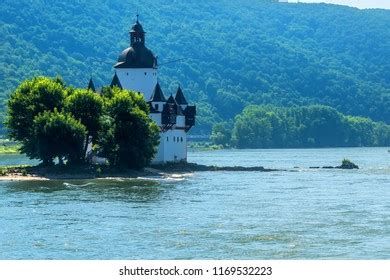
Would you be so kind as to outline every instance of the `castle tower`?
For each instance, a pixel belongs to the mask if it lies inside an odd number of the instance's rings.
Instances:
[[[145,45],[145,33],[142,26],[139,22],[137,14],[137,20],[130,32],[130,47],[124,50],[119,57],[118,61],[115,65],[115,74],[110,86],[117,86],[121,88],[136,91],[142,93],[150,108],[150,116],[160,128],[160,141],[157,153],[153,161],[155,163],[177,162],[187,160],[187,133],[195,124],[196,106],[189,105],[180,86],[177,91],[175,97],[171,94],[167,100],[157,80],[157,60],[153,53]]]
[[[130,30],[130,47],[125,49],[120,55],[117,62],[114,66],[116,73],[121,85],[125,89],[133,90],[143,94],[146,100],[149,100],[157,83],[157,59],[151,50],[148,49],[145,45],[145,33],[142,26],[139,22],[137,14],[137,20]]]

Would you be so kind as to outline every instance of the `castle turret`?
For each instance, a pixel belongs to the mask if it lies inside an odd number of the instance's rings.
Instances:
[[[157,83],[155,87],[152,95],[150,101],[149,101],[154,109],[160,112],[162,111],[163,107],[163,106],[166,102],[167,101],[161,88],[159,83]]]
[[[118,62],[114,65],[120,82],[124,89],[133,90],[142,93],[146,100],[150,100],[157,82],[157,59],[151,50],[148,49],[145,45],[145,35],[146,33],[143,28],[138,19],[138,14],[136,22],[130,30],[130,47],[125,49],[118,58]]]
[[[96,89],[94,83],[92,79],[92,76],[89,81],[87,89],[92,91],[95,92],[96,92]]]
[[[184,95],[180,86],[180,84],[176,93],[175,100],[176,101],[179,106],[180,104],[180,106],[183,111],[187,107],[188,103],[185,97],[184,96]]]
[[[177,90],[175,97],[171,94],[167,100],[157,80],[157,59],[152,52],[145,45],[145,32],[138,19],[138,14],[136,22],[132,27],[130,31],[130,47],[125,49],[120,55],[117,62],[114,67],[116,72],[110,86],[117,86],[121,88],[136,91],[142,93],[145,99],[149,103],[150,116],[160,128],[160,142],[155,156],[153,160],[154,163],[161,163],[187,160],[187,132],[195,123],[196,107],[189,105],[180,86]]]
[[[119,89],[123,89],[123,88],[116,72],[115,72],[114,76],[110,85],[111,88],[116,86],[117,87],[121,88]]]

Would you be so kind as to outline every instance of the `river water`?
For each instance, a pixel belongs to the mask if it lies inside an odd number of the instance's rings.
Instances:
[[[0,259],[390,259],[390,154],[387,148],[353,148],[349,149],[267,150],[226,150],[189,153],[189,161],[204,164],[258,166],[286,169],[286,171],[264,173],[260,172],[199,172],[184,178],[113,181],[97,180],[77,181],[23,182],[0,182]],[[339,165],[343,158],[348,158],[360,166],[360,170],[335,170],[309,169],[310,166]],[[20,156],[4,156],[0,157],[0,164],[29,163]]]

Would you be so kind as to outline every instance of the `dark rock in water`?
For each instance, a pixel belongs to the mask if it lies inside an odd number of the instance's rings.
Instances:
[[[320,169],[320,167],[308,167],[311,169]]]
[[[323,169],[333,169],[336,167],[330,166],[324,166]]]
[[[359,166],[358,166],[349,160],[347,159],[345,159],[343,160],[341,165],[336,167],[336,168],[341,169],[359,169]]]
[[[278,171],[282,171],[277,169],[267,169],[263,167],[259,166],[252,167],[234,166],[210,166],[193,163],[180,162],[178,163],[169,163],[158,165],[152,165],[153,168],[161,170],[165,172],[188,172],[211,171],[232,171],[245,172],[252,171],[250,172],[256,171],[263,172]]]

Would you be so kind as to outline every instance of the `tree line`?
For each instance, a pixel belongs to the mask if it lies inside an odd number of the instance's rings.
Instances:
[[[289,108],[268,106],[254,106],[247,106],[242,112],[235,117],[234,121],[217,123],[213,127],[211,138],[215,144],[222,145],[226,147],[249,148],[304,148],[311,147],[315,148],[332,147],[388,146],[390,145],[390,126],[382,122],[375,122],[368,118],[344,115],[333,108],[321,105],[315,105]]]
[[[20,151],[32,159],[40,159],[44,166],[50,166],[55,163],[72,165],[83,164],[87,162],[87,149],[89,144],[93,144],[95,153],[108,159],[110,165],[114,166],[138,169],[148,165],[156,152],[159,139],[159,128],[149,117],[149,108],[142,95],[138,93],[117,88],[104,87],[100,95],[91,90],[67,86],[61,78],[50,78],[41,76],[22,82],[11,95],[8,104],[6,123],[10,138],[21,143]]]
[[[0,103],[5,104],[9,94],[24,80],[39,75],[61,75],[67,83],[79,87],[85,86],[92,72],[97,86],[108,84],[113,75],[112,67],[121,51],[129,45],[128,31],[135,20],[136,11],[140,11],[140,20],[147,34],[146,44],[159,58],[159,81],[167,94],[174,92],[180,81],[187,99],[198,104],[197,124],[191,132],[197,134],[209,134],[214,123],[231,119],[249,105],[271,104],[284,107],[317,104],[328,105],[347,115],[367,116],[376,121],[390,122],[390,30],[389,26],[390,10],[362,10],[334,5],[273,3],[269,1],[236,0],[204,1],[128,0],[53,1],[48,6],[47,1],[31,0],[2,0],[0,6]],[[163,64],[177,59],[183,59],[175,63]]]

